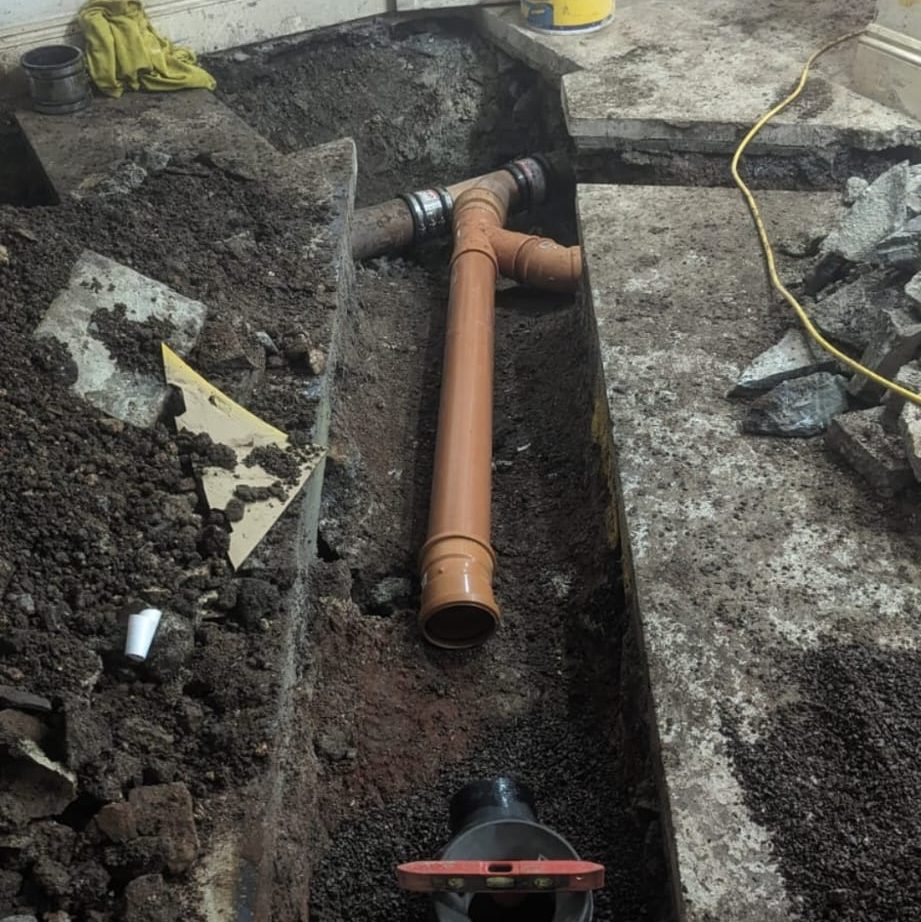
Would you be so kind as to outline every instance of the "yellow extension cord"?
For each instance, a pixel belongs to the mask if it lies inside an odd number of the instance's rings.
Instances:
[[[739,174],[739,166],[745,152],[750,144],[770,121],[800,97],[807,84],[813,64],[821,56],[830,50],[861,35],[863,30],[840,37],[820,48],[811,55],[804,66],[798,83],[794,91],[760,118],[743,139],[732,158],[731,169],[733,180],[745,198],[754,220],[763,249],[772,285],[794,310],[807,332],[824,350],[855,371],[917,405],[921,406],[921,395],[886,378],[842,352],[825,339],[813,323],[805,309],[784,284],[778,273],[774,251],[756,198]]]

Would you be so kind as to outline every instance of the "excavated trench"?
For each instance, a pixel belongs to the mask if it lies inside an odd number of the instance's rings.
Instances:
[[[339,368],[316,561],[311,566],[312,592],[306,678],[301,690],[300,757],[313,765],[301,790],[290,795],[303,812],[286,821],[306,850],[275,862],[293,882],[309,868],[311,921],[429,919],[429,900],[396,891],[393,868],[401,862],[435,857],[448,838],[448,800],[472,780],[510,774],[534,789],[541,820],[568,839],[583,858],[607,866],[607,887],[596,896],[596,920],[670,919],[665,863],[639,694],[643,679],[629,630],[618,552],[606,421],[592,311],[580,297],[542,294],[502,282],[497,300],[493,507],[502,629],[485,647],[465,652],[444,652],[424,645],[416,628],[419,594],[416,561],[424,536],[431,478],[448,285],[449,246],[441,243],[409,255],[382,258],[357,267],[356,299]],[[281,148],[291,150],[351,133],[358,146],[360,204],[429,184],[473,175],[514,156],[562,146],[556,97],[535,75],[478,39],[462,19],[366,26],[319,36],[306,44],[263,47],[212,60],[226,101]],[[575,244],[573,205],[569,193],[552,207],[519,219],[517,226]],[[481,900],[474,911],[478,922],[520,917]],[[528,915],[531,922],[553,917],[550,897]]]

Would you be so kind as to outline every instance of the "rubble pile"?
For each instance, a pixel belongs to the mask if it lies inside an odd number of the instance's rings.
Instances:
[[[907,161],[894,166],[870,183],[855,177],[848,181],[843,201],[850,206],[832,231],[803,248],[779,250],[810,261],[800,283],[793,287],[814,324],[832,344],[867,367],[913,391],[921,392],[921,189],[921,164],[911,165]],[[741,425],[744,433],[790,437],[808,437],[827,433],[827,445],[842,456],[882,494],[893,495],[921,479],[921,408],[852,370],[824,350],[800,327],[795,327],[744,369],[728,396],[753,397]]]

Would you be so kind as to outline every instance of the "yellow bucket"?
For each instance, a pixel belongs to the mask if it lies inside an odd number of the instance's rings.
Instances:
[[[603,28],[611,21],[614,11],[614,0],[521,0],[521,9],[525,23],[528,27],[537,31],[555,34],[580,33],[593,31]]]

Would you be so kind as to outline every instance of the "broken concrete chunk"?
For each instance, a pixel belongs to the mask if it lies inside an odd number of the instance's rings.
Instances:
[[[881,310],[882,323],[861,357],[861,364],[887,378],[894,376],[902,366],[908,363],[916,356],[921,345],[921,325],[913,314],[903,308],[891,308]],[[851,394],[867,402],[877,402],[882,397],[883,387],[861,374],[855,374],[848,387]]]
[[[163,610],[155,638],[146,663],[149,673],[160,681],[166,682],[178,676],[188,660],[194,652],[194,630],[191,620],[169,610]]]
[[[921,217],[914,217],[900,228],[880,242],[868,258],[870,262],[907,271],[916,272],[921,268]]]
[[[908,162],[904,161],[881,175],[863,192],[838,225],[826,238],[819,251],[824,255],[837,255],[851,262],[861,262],[877,244],[904,224],[908,215],[906,200],[908,193],[910,176]]]
[[[88,704],[80,700],[71,700],[66,703],[64,710],[65,717],[64,732],[66,759],[69,768],[77,770],[96,759],[104,752],[112,748],[112,735],[108,722],[96,714]]]
[[[161,874],[148,874],[136,878],[129,883],[125,890],[125,922],[174,922],[178,918],[179,910],[177,902],[173,897]]]
[[[71,874],[65,865],[46,856],[40,856],[32,867],[30,876],[33,882],[54,902],[59,902],[69,894],[72,888]]]
[[[4,595],[11,580],[14,572],[14,565],[4,558],[0,556],[0,599]]]
[[[139,836],[156,838],[165,863],[171,873],[181,873],[189,869],[197,857],[199,846],[194,817],[192,797],[184,783],[175,783],[134,788],[129,795],[129,802],[134,812]]]
[[[915,479],[904,449],[901,437],[882,406],[834,417],[829,426],[826,438],[828,446],[840,455],[882,495],[893,496],[912,484]]]
[[[906,201],[909,213],[915,216],[921,215],[921,164],[915,164],[910,169],[909,188]]]
[[[869,187],[870,183],[865,179],[861,177],[853,176],[847,180],[843,198],[844,204],[852,206]]]
[[[37,713],[49,713],[51,709],[51,703],[48,699],[14,687],[4,685],[0,685],[0,707],[7,708],[13,708],[24,711],[29,711]]]
[[[23,880],[22,875],[16,871],[0,869],[0,907],[7,908],[13,904],[21,888]]]
[[[921,363],[915,361],[905,365],[900,369],[892,380],[896,383],[912,391],[921,394]],[[886,390],[882,399],[882,404],[890,421],[894,425],[906,402],[905,398],[890,390]]]
[[[915,302],[921,306],[921,272],[919,272],[905,286],[905,293]]]
[[[891,274],[881,271],[876,271],[862,275],[811,305],[806,305],[807,313],[822,333],[839,345],[858,353],[866,349],[881,323],[881,310],[905,304],[905,299],[899,291],[892,286]]]
[[[0,822],[12,826],[18,826],[30,820],[59,815],[77,797],[76,777],[63,766],[49,759],[32,739],[12,736],[0,737],[0,762],[4,766],[0,778]]]
[[[729,396],[743,396],[769,390],[782,381],[799,377],[823,370],[831,370],[835,363],[830,355],[818,360],[807,342],[807,336],[799,329],[790,329],[779,342],[757,356],[749,366],[743,371]]]
[[[136,817],[132,806],[125,802],[105,804],[95,816],[95,822],[100,831],[113,843],[122,843],[138,837]]]
[[[160,375],[159,335],[151,339],[151,324],[169,335],[163,336],[179,355],[189,354],[205,322],[206,306],[188,298],[162,284],[112,260],[84,249],[72,271],[68,286],[57,295],[35,332],[37,339],[52,338],[65,345],[76,367],[77,377],[71,389],[104,413],[128,423],[144,427],[153,425],[162,411],[169,392]],[[119,339],[130,338],[133,329],[155,343],[155,353],[120,356],[113,353],[106,341],[112,337],[100,329],[99,311],[117,318],[113,323],[124,328]]]
[[[916,480],[921,481],[921,407],[911,403],[906,402],[899,417],[898,426],[907,459]]]
[[[14,709],[5,709],[0,712],[0,738],[20,738],[29,739],[41,746],[48,734],[48,729],[42,721],[33,715]]]
[[[753,403],[742,423],[742,429],[745,433],[791,437],[808,437],[818,435],[825,431],[833,417],[846,411],[848,406],[846,382],[843,377],[825,372],[819,372],[811,375],[783,382]]]

